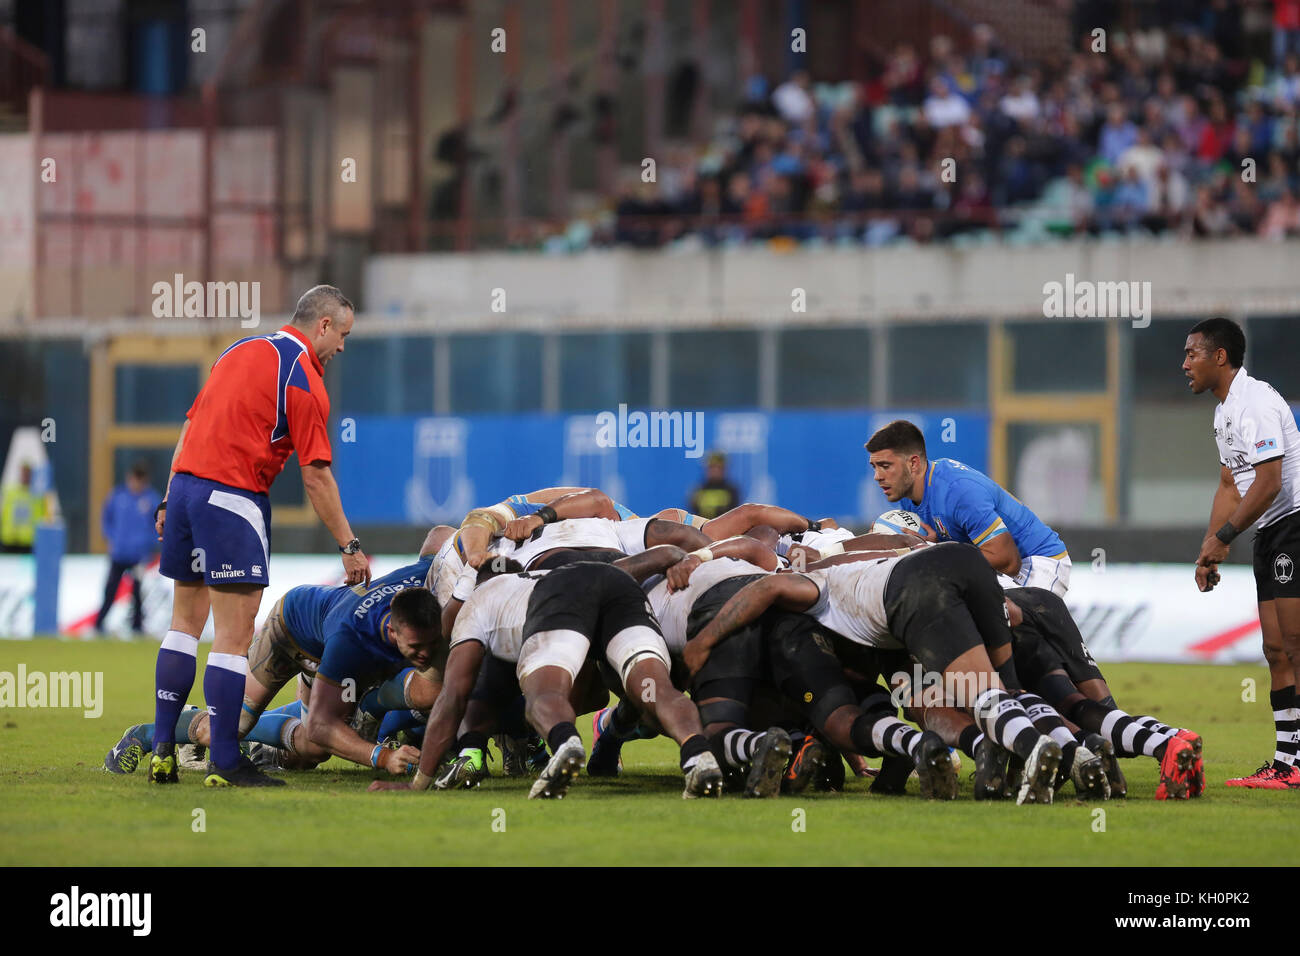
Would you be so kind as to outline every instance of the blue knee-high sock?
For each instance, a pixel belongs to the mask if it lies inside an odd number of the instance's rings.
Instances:
[[[284,747],[282,735],[286,724],[293,720],[301,720],[301,702],[296,701],[263,713],[254,726],[244,739],[251,742],[257,742],[280,748]]]
[[[185,705],[195,679],[198,638],[175,630],[169,630],[160,647],[156,663],[155,676],[155,723],[154,746],[174,743],[174,726]]]
[[[204,675],[204,693],[210,714],[210,759],[215,766],[222,769],[233,769],[240,761],[238,730],[246,681],[247,659],[240,655],[209,653]]]
[[[390,711],[407,708],[405,690],[407,678],[416,670],[412,667],[408,667],[366,694],[359,705],[363,712],[373,715],[377,715]]]
[[[382,720],[377,733],[377,740],[382,741],[394,735],[403,730],[413,730],[418,727],[421,735],[427,723],[427,718],[409,709],[387,711]]]

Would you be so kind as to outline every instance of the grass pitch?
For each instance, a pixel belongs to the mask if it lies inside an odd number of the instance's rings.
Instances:
[[[335,759],[313,772],[287,774],[288,787],[273,791],[205,790],[198,773],[184,773],[178,787],[148,786],[143,773],[116,777],[102,771],[102,758],[127,725],[151,720],[155,643],[0,641],[0,672],[103,671],[103,716],[88,720],[79,709],[0,709],[0,864],[7,865],[919,865],[1270,865],[1277,860],[1278,834],[1290,831],[1300,793],[1225,789],[1222,780],[1251,771],[1271,753],[1273,733],[1264,667],[1125,664],[1105,667],[1117,699],[1126,710],[1194,727],[1206,740],[1207,796],[1173,804],[1153,800],[1158,775],[1152,759],[1126,760],[1129,799],[1093,805],[1079,802],[1068,783],[1051,807],[975,803],[970,796],[970,760],[962,770],[962,795],[955,803],[930,803],[916,796],[875,798],[866,792],[868,781],[851,779],[845,792],[763,801],[683,801],[675,747],[666,740],[632,742],[623,749],[627,769],[618,779],[580,779],[563,802],[528,801],[524,779],[493,779],[474,792],[371,794],[364,789],[380,773]],[[1245,678],[1258,682],[1255,702],[1242,701]],[[578,721],[589,744],[590,719]]]

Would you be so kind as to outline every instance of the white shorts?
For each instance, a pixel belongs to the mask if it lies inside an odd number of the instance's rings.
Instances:
[[[587,657],[590,647],[588,639],[579,632],[570,630],[539,631],[525,639],[520,649],[516,670],[517,676],[521,683],[529,674],[543,667],[559,667],[567,671],[575,681]]]
[[[1019,573],[1013,578],[1000,574],[998,578],[1000,585],[1005,589],[1020,587],[1035,587],[1049,590],[1061,597],[1065,596],[1068,590],[1072,562],[1067,554],[1059,558],[1040,556],[1023,557]]]
[[[543,667],[562,667],[575,681],[588,655],[590,644],[586,637],[574,630],[553,630],[535,633],[525,640],[519,654],[516,673],[521,682],[531,673]],[[634,626],[622,630],[611,639],[606,649],[606,658],[623,682],[634,663],[648,656],[658,658],[666,668],[670,668],[668,651],[662,635],[649,626]]]

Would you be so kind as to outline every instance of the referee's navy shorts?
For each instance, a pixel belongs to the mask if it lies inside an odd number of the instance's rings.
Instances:
[[[185,473],[177,473],[172,480],[168,495],[159,573],[174,580],[188,582],[204,581],[207,585],[238,584],[269,584],[270,501],[266,494],[247,491]]]

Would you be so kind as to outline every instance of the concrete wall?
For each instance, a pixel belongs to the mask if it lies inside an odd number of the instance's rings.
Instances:
[[[1046,282],[1065,282],[1068,272],[1077,280],[1150,282],[1154,317],[1206,312],[1235,313],[1300,311],[1300,241],[1273,242],[1253,240],[1189,243],[1149,240],[1062,243],[1042,246],[910,247],[872,250],[819,248],[780,252],[760,248],[591,251],[564,257],[533,253],[491,253],[376,256],[367,267],[363,295],[365,310],[379,316],[432,318],[440,329],[514,327],[532,322],[548,326],[621,325],[745,324],[780,319],[783,323],[974,317],[1041,317]],[[494,288],[506,291],[506,313],[494,314],[491,307]],[[792,312],[792,289],[806,291],[806,313]]]

